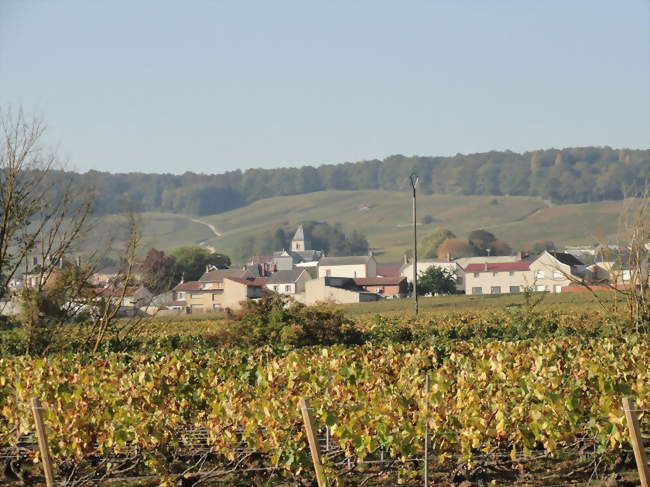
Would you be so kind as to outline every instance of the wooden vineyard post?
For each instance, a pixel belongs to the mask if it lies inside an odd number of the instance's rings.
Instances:
[[[320,450],[316,434],[316,429],[311,406],[309,400],[305,398],[301,398],[299,402],[299,407],[301,411],[309,444],[311,455],[315,470],[317,482],[319,487],[327,487],[327,484],[322,463]]]
[[[650,470],[648,466],[648,460],[641,437],[640,428],[636,410],[634,406],[634,398],[627,397],[622,400],[630,437],[630,441],[632,445],[639,474],[641,487],[650,487]]]
[[[429,394],[429,375],[427,374],[425,378],[425,422],[424,429],[425,433],[424,444],[424,487],[428,487],[428,482],[429,476],[428,471],[428,467],[429,459],[428,461],[429,438],[428,428],[429,410],[428,404]]]
[[[54,487],[54,475],[51,460],[44,423],[41,414],[42,406],[39,398],[32,398],[32,408],[35,424],[39,449],[43,466],[45,477],[47,487]]]

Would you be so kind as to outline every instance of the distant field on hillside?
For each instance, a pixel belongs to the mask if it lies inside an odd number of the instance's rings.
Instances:
[[[365,234],[379,259],[383,261],[400,260],[403,254],[411,245],[411,200],[408,194],[384,191],[326,191],[312,194],[272,198],[256,202],[246,207],[201,219],[215,225],[224,236],[209,239],[208,243],[227,253],[238,246],[245,237],[284,222],[295,224],[308,219],[342,224],[346,230],[358,229]],[[527,240],[550,239],[561,245],[583,244],[592,243],[600,238],[613,238],[617,234],[622,201],[612,201],[583,204],[552,206],[539,199],[527,197],[511,197],[444,195],[419,195],[418,200],[418,216],[430,215],[435,221],[431,224],[418,226],[421,237],[438,226],[448,228],[460,236],[465,236],[473,229],[486,228],[507,241],[516,248]]]
[[[325,191],[303,195],[268,198],[229,212],[197,218],[203,222],[213,224],[223,236],[217,238],[207,226],[192,221],[193,216],[165,213],[141,213],[144,228],[142,248],[153,247],[166,250],[182,245],[203,242],[230,256],[246,237],[286,222],[293,225],[309,220],[340,223],[346,231],[357,229],[366,235],[372,248],[380,261],[398,261],[411,246],[411,199],[407,193],[384,191]],[[429,215],[434,219],[433,223],[417,227],[421,238],[438,226],[450,229],[459,236],[465,237],[472,229],[485,228],[507,241],[516,249],[527,240],[548,239],[559,245],[591,244],[603,238],[613,240],[619,231],[619,215],[623,206],[622,201],[604,201],[584,204],[552,205],[539,199],[527,197],[442,195],[419,195],[418,200],[418,217]],[[113,216],[102,219],[102,230],[120,225],[120,216]]]
[[[197,244],[214,236],[207,226],[192,221],[192,217],[184,215],[165,213],[154,213],[150,212],[138,214],[138,218],[141,223],[141,239],[139,247],[143,253],[151,247],[168,251],[182,245],[192,245]],[[111,239],[115,239],[113,254],[118,256],[127,234],[127,217],[123,215],[113,215],[103,217],[92,223],[93,228],[80,245],[87,250],[102,250],[107,248]]]

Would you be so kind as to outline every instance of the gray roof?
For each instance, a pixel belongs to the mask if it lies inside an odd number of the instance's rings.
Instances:
[[[296,269],[294,270],[281,270],[274,273],[267,279],[267,284],[275,284],[292,283],[297,281],[302,274],[307,271],[300,269]]]
[[[244,278],[250,275],[250,271],[239,269],[225,268],[227,269],[218,269],[207,272],[202,275],[199,279],[200,282],[222,282],[224,278],[228,278],[232,277],[237,278]]]
[[[305,240],[304,229],[302,225],[300,225],[297,230],[292,240],[296,241],[296,240],[300,241],[304,241]]]
[[[353,265],[366,264],[372,256],[356,256],[334,257],[325,257],[321,259],[319,265],[326,266],[349,265]]]
[[[562,263],[571,266],[579,266],[584,265],[583,262],[578,259],[573,255],[568,253],[552,251],[547,252]]]

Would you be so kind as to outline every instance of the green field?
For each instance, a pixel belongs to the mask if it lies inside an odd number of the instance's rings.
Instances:
[[[346,231],[357,229],[366,235],[371,246],[381,262],[398,261],[411,246],[411,201],[408,194],[388,191],[326,191],[302,195],[269,198],[235,210],[215,215],[198,217],[200,221],[215,225],[222,237],[215,236],[207,226],[192,221],[193,216],[164,213],[142,213],[143,231],[142,248],[154,247],[167,251],[180,245],[205,243],[214,247],[220,252],[232,255],[244,238],[285,223],[297,226],[300,222],[312,220],[341,224]],[[620,227],[620,215],[624,204],[620,201],[607,201],[583,204],[553,205],[539,199],[527,197],[442,195],[420,195],[418,201],[418,216],[430,215],[435,220],[431,224],[418,226],[421,237],[436,227],[448,228],[460,236],[465,236],[471,231],[478,228],[488,229],[517,249],[526,241],[542,239],[552,240],[558,245],[592,244],[597,241],[615,239]],[[119,227],[120,216],[102,218],[99,233],[105,235],[107,228]],[[99,239],[93,238],[96,245]]]
[[[166,213],[155,213],[150,212],[137,214],[140,224],[141,238],[139,246],[141,253],[145,253],[150,247],[168,251],[183,245],[196,245],[214,236],[207,226],[192,221],[192,217],[185,215]],[[99,218],[91,223],[92,228],[80,243],[80,247],[86,250],[103,250],[109,247],[113,248],[113,253],[119,255],[127,235],[128,221],[126,215],[112,215]]]
[[[419,309],[421,314],[434,314],[454,312],[470,312],[499,311],[525,305],[525,298],[523,294],[503,294],[499,295],[456,295],[429,297],[420,297],[419,302]],[[590,292],[578,292],[580,293],[535,294],[532,299],[539,302],[536,307],[538,310],[551,311],[558,310],[564,312],[572,310],[579,312],[595,311],[600,309],[602,304],[612,305],[615,297],[611,292],[598,292],[598,301]],[[414,306],[414,300],[409,298],[335,306],[350,316],[369,315],[390,315],[409,316],[413,314]]]
[[[285,222],[297,224],[302,221],[311,220],[341,223],[346,230],[357,229],[364,233],[380,261],[398,261],[406,250],[410,248],[412,235],[409,225],[411,214],[411,201],[408,194],[383,191],[327,191],[304,195],[270,198],[236,210],[202,218],[218,227],[223,238],[212,238],[207,242],[226,253],[232,252],[246,236]],[[507,241],[516,249],[528,240],[549,239],[560,245],[591,244],[597,240],[614,238],[619,229],[619,217],[623,204],[619,200],[584,204],[552,206],[541,200],[529,197],[513,197],[438,195],[421,195],[418,200],[418,212],[419,216],[432,215],[434,223],[418,227],[421,235],[438,226],[448,228],[461,237],[475,229],[486,228]]]

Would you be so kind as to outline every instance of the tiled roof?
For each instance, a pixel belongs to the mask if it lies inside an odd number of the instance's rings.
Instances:
[[[301,269],[294,270],[284,270],[278,271],[272,274],[268,279],[267,284],[275,284],[292,283],[297,281],[305,270]]]
[[[358,278],[354,278],[355,283],[360,286],[377,285],[379,286],[384,285],[399,285],[401,282],[406,280],[406,277],[400,276],[391,276],[387,277],[380,277]]]
[[[401,270],[403,263],[395,263],[393,264],[377,264],[377,275],[384,277],[396,277],[400,275]]]
[[[131,297],[135,295],[137,291],[142,288],[135,286],[128,286],[125,292],[123,287],[94,288],[94,292],[97,297],[101,297],[106,298],[113,297],[113,298],[122,296],[124,292],[124,297]]]
[[[246,271],[247,270],[226,268],[227,269],[218,269],[207,272],[202,275],[199,280],[201,282],[221,282],[225,278],[244,278],[251,274]]]
[[[178,292],[179,291],[196,291],[201,289],[201,283],[198,281],[190,281],[182,283],[181,283],[174,287],[173,290]]]
[[[512,271],[525,271],[529,270],[530,262],[524,261],[518,261],[516,262],[478,263],[473,263],[466,266],[464,270],[466,273],[473,272],[489,272]]]
[[[253,287],[260,287],[266,284],[268,278],[264,277],[260,277],[253,279],[244,279],[233,277],[227,277],[226,279],[248,286]]]
[[[165,304],[166,307],[183,307],[187,305],[187,302],[184,300],[177,300]]]

